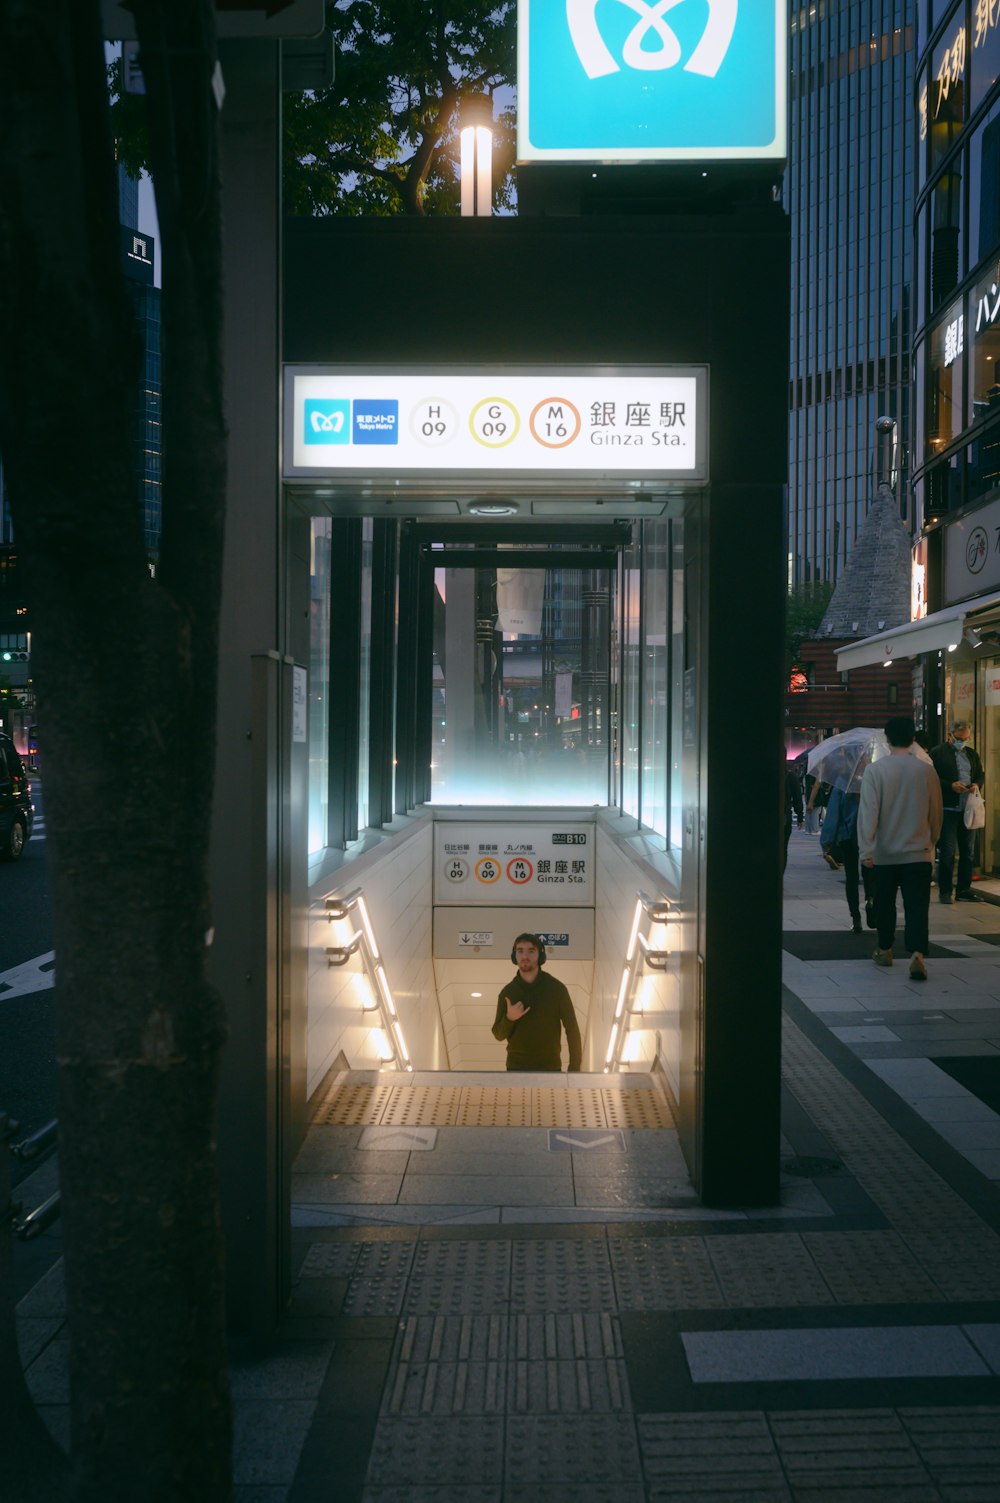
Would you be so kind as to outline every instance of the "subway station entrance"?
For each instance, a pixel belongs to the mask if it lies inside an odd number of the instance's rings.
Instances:
[[[247,991],[232,1004],[220,1138],[224,1203],[231,1227],[260,1226],[263,1236],[229,1271],[234,1322],[287,1289],[291,1215],[410,1221],[442,1155],[468,1160],[447,1135],[473,1133],[481,1179],[495,1177],[502,1134],[533,1134],[534,1176],[553,1182],[549,1219],[778,1203],[784,391],[781,348],[767,337],[783,316],[785,238],[782,216],[750,214],[707,226],[664,222],[288,223],[284,236],[283,379],[277,491],[261,484],[250,430],[241,473],[245,515],[228,565],[242,583],[244,608],[229,615],[223,691],[247,707],[221,719],[235,730],[216,818],[227,832],[254,811],[243,857],[220,848],[218,954],[243,937]],[[569,988],[584,1040],[581,1074],[511,1079],[491,1027],[519,931],[544,934],[548,970]],[[650,1195],[631,1206],[592,1179],[566,1198],[564,1163],[629,1150],[652,1154]],[[336,295],[359,279],[405,302],[429,286],[448,290],[448,316],[389,326],[366,301]],[[689,451],[623,441],[676,429],[680,409],[697,415]],[[735,256],[753,278],[755,304],[732,319],[727,289]],[[251,1152],[239,1127],[250,1096],[267,1130]],[[334,1177],[357,1176],[358,1199],[322,1198]],[[267,577],[276,562],[274,593],[247,609],[248,592]],[[516,1185],[487,1201],[523,1219]],[[379,1155],[402,1153],[410,1167],[371,1171]],[[642,264],[656,274],[630,283],[620,268]]]

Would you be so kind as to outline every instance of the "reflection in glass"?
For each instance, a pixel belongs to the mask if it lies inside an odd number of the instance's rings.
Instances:
[[[997,103],[974,133],[970,144],[969,175],[970,221],[969,227],[970,245],[970,260],[973,266],[1000,246],[1000,103]]]
[[[515,568],[513,555],[498,550],[496,569],[440,568],[435,571],[436,603],[432,756],[432,802],[479,805],[605,805],[608,801],[609,647],[610,584],[608,570]]]
[[[1000,7],[992,0],[974,0],[971,10],[971,54],[970,113],[984,99],[995,83],[1000,72]]]
[[[970,333],[970,366],[968,419],[972,422],[994,411],[1000,419],[1000,292],[1000,256],[984,277],[979,280],[971,292],[967,320]]]
[[[955,19],[933,52],[928,92],[928,109],[930,144],[930,172],[942,161],[959,133],[966,118],[967,32],[964,21],[965,9],[961,7]]]
[[[936,183],[932,191],[931,306],[935,308],[951,293],[958,283],[962,269],[962,190],[961,157],[958,157]]]
[[[962,380],[965,363],[965,321],[963,303],[958,301],[951,305],[929,334],[926,347],[926,430],[925,457],[933,457],[962,430]]]

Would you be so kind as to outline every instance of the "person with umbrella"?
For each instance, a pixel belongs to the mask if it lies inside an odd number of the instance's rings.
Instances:
[[[854,933],[862,933],[860,895],[863,887],[866,921],[869,928],[875,928],[873,873],[861,864],[857,834],[857,824],[862,776],[875,755],[888,752],[888,745],[882,732],[872,728],[858,727],[831,737],[812,750],[808,764],[830,788],[821,838],[822,856],[833,869],[844,869],[846,896]]]

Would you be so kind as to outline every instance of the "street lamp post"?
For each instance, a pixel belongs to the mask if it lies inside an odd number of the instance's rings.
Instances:
[[[460,162],[461,174],[461,217],[489,217],[492,212],[492,101],[488,97],[476,96],[462,101],[460,134],[461,150]]]

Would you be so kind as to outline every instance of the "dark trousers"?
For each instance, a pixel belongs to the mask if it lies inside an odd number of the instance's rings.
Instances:
[[[929,945],[928,927],[932,862],[873,866],[875,914],[879,948],[884,950],[893,948],[896,926],[896,895],[898,890],[902,895],[904,914],[904,945],[910,953],[918,951],[926,955]]]
[[[859,880],[863,884],[864,898],[866,903],[873,898],[874,888],[871,869],[861,865],[856,835],[852,840],[839,842],[834,854],[843,864],[845,876],[846,894],[849,910],[853,918],[860,918],[859,893]]]
[[[958,858],[957,892],[968,891],[971,885],[976,838],[976,831],[965,827],[963,811],[945,810],[938,845],[938,885],[940,895],[947,896],[952,893],[954,859],[957,848]]]

